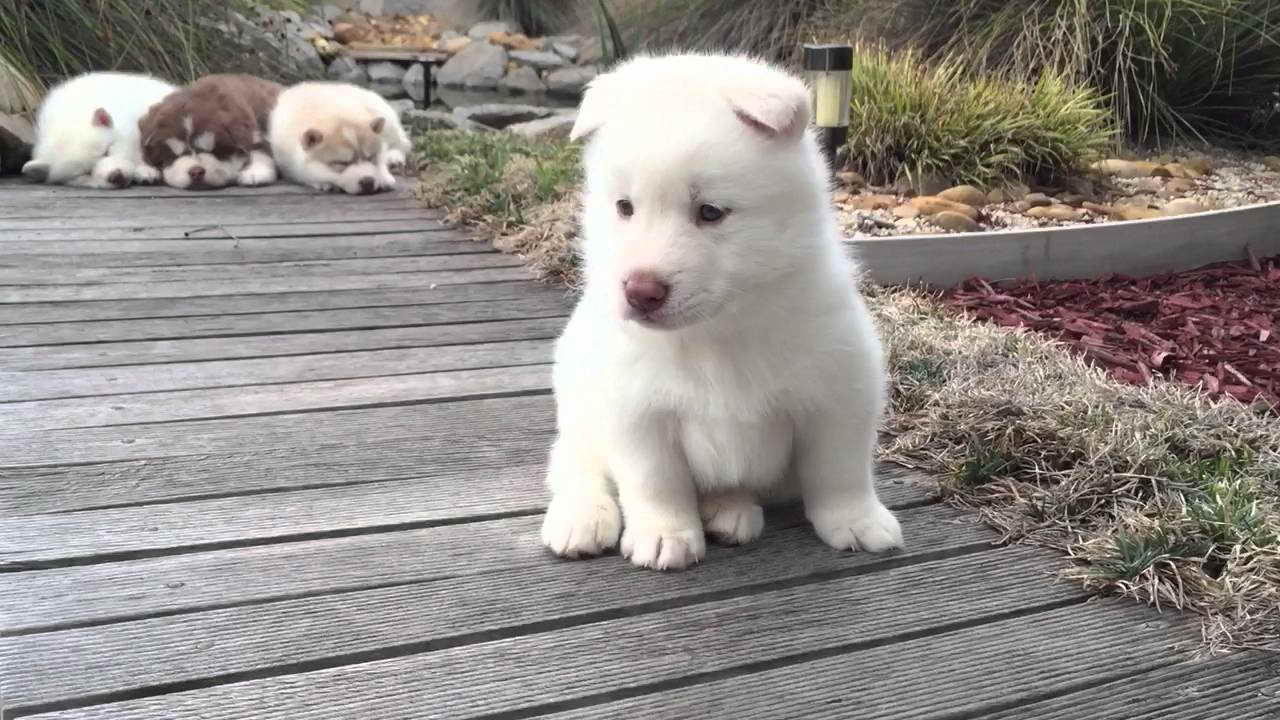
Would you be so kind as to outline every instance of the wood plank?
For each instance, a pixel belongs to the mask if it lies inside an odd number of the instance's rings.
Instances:
[[[580,573],[624,574],[633,580],[644,575],[616,555],[576,565],[551,560],[536,538],[543,517],[538,514],[486,521],[273,544],[3,575],[0,585],[0,634],[28,632],[304,597],[484,575],[492,582],[493,573],[519,567],[553,567],[573,578]],[[766,534],[744,552],[716,551],[716,558],[738,567],[775,566],[778,556],[789,558],[786,571],[800,576],[870,563],[897,562],[890,556],[831,552],[791,511],[769,512]],[[910,530],[908,555],[986,544],[994,537],[962,512],[930,506],[901,510],[900,518]],[[885,503],[895,508],[920,502],[926,495],[919,487],[887,483],[882,486]],[[723,572],[709,562],[680,575],[675,587],[714,584]]]
[[[161,185],[136,185],[125,189],[105,191],[66,186],[57,186],[27,182],[20,178],[0,178],[0,193],[6,196],[16,196],[38,198],[49,198],[59,200],[106,200],[110,199],[159,200],[174,198],[202,198],[215,199],[231,197],[258,197],[266,195],[302,195],[310,197],[330,197],[325,193],[320,193],[304,186],[281,182],[265,186],[251,187],[232,186],[213,191],[192,192]],[[408,188],[399,190],[403,194],[409,193]]]
[[[1077,718],[1140,720],[1210,720],[1218,718],[1237,720],[1273,720],[1280,717],[1280,656],[1257,651],[1204,661],[1183,663],[986,716],[983,720],[1073,720]]]
[[[434,347],[474,343],[555,338],[565,323],[564,317],[534,320],[502,321],[396,328],[377,330],[301,333],[260,336],[245,336],[107,343],[96,343],[20,348],[0,348],[0,367],[10,371],[123,366],[263,357],[280,357],[331,352],[359,351],[414,347]]]
[[[403,218],[364,221],[355,226],[334,222],[268,222],[263,220],[224,222],[215,227],[207,223],[180,223],[169,225],[142,225],[136,224],[103,227],[90,223],[48,225],[35,229],[23,229],[11,228],[0,234],[0,248],[6,243],[22,243],[24,251],[29,251],[32,244],[46,241],[97,240],[180,239],[188,237],[215,238],[326,237],[345,237],[371,234],[416,232],[434,228],[446,228],[437,220],[424,219],[421,215],[414,214]]]
[[[358,308],[397,305],[414,305],[492,300],[515,300],[542,294],[564,297],[567,306],[572,300],[567,294],[531,280],[411,288],[289,293],[266,295],[231,295],[188,298],[179,303],[168,300],[138,299],[14,304],[1,308],[0,317],[19,320],[15,324],[101,320],[140,319],[197,315],[232,315],[249,313]]]
[[[142,393],[96,397],[0,403],[0,426],[22,428],[25,432],[121,425],[137,425],[217,418],[230,418],[419,403],[551,392],[551,364],[544,364],[418,373],[390,376]]]
[[[497,252],[491,246],[468,239],[453,231],[442,229],[423,232],[331,238],[318,242],[313,238],[143,240],[137,241],[41,241],[35,249],[40,252],[4,252],[0,247],[0,265],[42,269],[53,272],[66,268],[118,268],[172,265],[225,265],[245,263],[441,255]],[[142,248],[130,251],[125,247]]]
[[[958,712],[1030,698],[1080,683],[1108,679],[1177,662],[1181,655],[1167,646],[1187,634],[1185,627],[1162,627],[1145,608],[1110,603],[1049,609],[1062,600],[1043,600],[1025,580],[990,606],[986,597],[932,590],[930,581],[920,579],[880,591],[856,585],[789,589],[504,640],[35,716],[49,720],[172,718],[275,720],[355,716],[383,719],[491,717],[500,713],[529,718],[551,708],[573,707],[655,688],[705,682],[670,694],[683,696],[652,711],[614,711],[615,706],[582,709],[575,717],[665,718],[905,718],[969,717]],[[856,605],[823,588],[860,592]],[[999,622],[1001,611],[1026,614]],[[731,674],[728,680],[706,683],[705,679]],[[814,655],[823,659],[784,665]],[[744,671],[781,664],[763,672]]]
[[[415,348],[308,355],[266,359],[252,359],[109,368],[0,373],[0,402],[40,400],[283,383],[362,378],[454,370],[516,366],[549,362],[552,356],[552,341],[535,340],[451,346],[443,348]]]
[[[539,293],[526,298],[475,302],[416,304],[349,309],[270,311],[270,305],[261,306],[262,312],[231,315],[189,315],[173,318],[80,321],[49,323],[0,325],[0,347],[30,347],[47,345],[191,338],[203,338],[345,330],[369,330],[399,327],[510,320],[525,320],[566,317],[571,309],[562,297],[553,293]],[[0,317],[10,317],[8,310],[0,305]],[[420,295],[429,295],[431,290],[421,290]],[[184,305],[182,301],[170,301],[174,305]]]
[[[278,447],[304,447],[328,444],[348,445],[354,437],[372,437],[387,440],[423,437],[425,428],[446,438],[465,429],[471,432],[505,432],[529,419],[544,417],[554,403],[548,395],[410,405],[309,414],[305,418],[294,415],[276,415],[170,423],[33,432],[0,432],[0,467],[28,466],[43,467],[81,463],[139,460],[222,453],[263,451]]]
[[[936,720],[985,717],[991,710],[1022,706],[1042,697],[1148,672],[1175,664],[1186,655],[1176,646],[1199,639],[1188,618],[1159,614],[1128,601],[1104,601],[1032,614],[940,635],[928,636],[778,667],[758,666],[751,672],[709,674],[673,684],[675,689],[656,687],[657,693],[644,694],[652,679],[637,679],[628,693],[637,697],[616,701],[602,694],[574,703],[564,712],[538,716],[553,720],[582,720],[603,717],[650,717],[677,720],[712,717],[731,717],[746,720],[820,717],[826,720],[887,720],[891,719]],[[130,717],[112,712],[102,717]]]
[[[531,275],[515,257],[504,256],[488,260],[493,266],[473,269],[338,276],[298,277],[278,277],[210,280],[195,282],[169,281],[83,285],[0,285],[0,303],[9,303],[146,298],[179,298],[239,294],[266,294],[287,292],[410,287],[435,284],[453,284],[530,279]]]
[[[277,603],[14,638],[5,653],[23,659],[7,682],[7,700],[16,711],[27,712],[134,696],[178,683],[221,682],[249,674],[285,674],[301,665],[311,669],[344,665],[382,653],[429,650],[521,635],[551,623],[558,628],[726,600],[765,590],[759,597],[737,605],[743,609],[783,604],[802,598],[805,606],[832,609],[826,624],[856,614],[872,635],[888,635],[905,625],[954,623],[988,615],[1001,599],[1018,607],[1071,595],[1044,577],[1054,559],[1029,549],[993,550],[922,563],[939,551],[898,556],[892,566],[868,554],[830,553],[815,547],[806,528],[791,528],[783,542],[771,542],[762,558],[714,547],[694,581],[680,574],[649,573],[641,576],[616,562],[545,563],[499,574]],[[792,562],[817,555],[818,573],[799,573]],[[938,550],[973,552],[974,547],[948,543]],[[976,602],[957,602],[965,595],[983,598]],[[898,606],[911,604],[914,611],[898,612]],[[632,587],[629,593],[615,592],[623,584]],[[200,638],[201,650],[193,649],[192,638]],[[352,618],[351,607],[362,609]]]

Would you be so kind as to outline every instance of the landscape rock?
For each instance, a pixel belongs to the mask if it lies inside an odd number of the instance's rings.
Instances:
[[[330,64],[326,72],[329,78],[339,81],[363,86],[368,84],[369,78],[364,66],[350,58],[345,56],[337,56]]]
[[[897,205],[897,199],[895,195],[881,194],[869,194],[856,196],[851,199],[848,204],[852,209],[863,210],[867,211],[888,209]]]
[[[449,38],[442,38],[443,44],[439,46],[444,51],[450,54],[456,54],[474,42],[470,38],[463,36]]]
[[[576,61],[579,65],[592,65],[600,63],[603,59],[602,50],[601,45],[599,41],[589,41],[579,45],[580,49],[578,57]]]
[[[1066,205],[1051,205],[1047,206],[1038,206],[1029,208],[1025,213],[1027,216],[1042,219],[1048,219],[1060,221],[1080,221],[1084,217],[1082,212]]]
[[[553,109],[539,106],[515,104],[485,104],[483,105],[458,107],[453,110],[455,116],[497,129],[501,129],[515,124],[538,120],[549,117],[554,114]]]
[[[1206,207],[1201,201],[1193,198],[1180,198],[1171,200],[1165,204],[1162,209],[1165,215],[1179,215],[1206,212],[1211,208]]]
[[[1083,208],[1094,212],[1106,215],[1116,220],[1127,221],[1150,219],[1163,216],[1162,212],[1152,208],[1129,205],[1103,205],[1086,201]]]
[[[402,117],[406,123],[423,122],[446,127],[451,129],[472,132],[493,132],[493,129],[470,120],[459,117],[451,113],[437,110],[430,110],[412,109],[402,113]]]
[[[1276,172],[1280,172],[1280,156],[1270,155],[1263,157],[1262,162],[1267,169]]]
[[[508,71],[499,84],[499,88],[508,92],[517,93],[546,93],[547,87],[534,69],[526,66],[518,66]]]
[[[551,44],[551,49],[556,53],[571,63],[576,61],[580,53],[579,49],[576,45],[565,42],[555,42]]]
[[[1167,181],[1161,191],[1161,193],[1167,196],[1195,191],[1198,187],[1197,183],[1193,180],[1185,178],[1179,178],[1175,177]]]
[[[946,212],[951,212],[961,214],[972,220],[976,220],[978,213],[977,209],[965,204],[949,200],[936,196],[916,196],[909,203],[920,210],[921,214],[931,216]]]
[[[429,80],[425,65],[416,63],[408,68],[402,79],[402,86],[412,100],[418,102],[425,102]]]
[[[567,138],[577,118],[577,112],[566,114],[557,114],[547,118],[514,124],[506,127],[506,131],[526,137],[550,137],[563,139]]]
[[[388,104],[396,111],[399,116],[411,110],[415,109],[415,104],[413,100],[408,98],[403,99],[389,100]]]
[[[509,55],[511,60],[538,70],[549,70],[567,66],[567,62],[564,58],[553,52],[537,50],[512,50]]]
[[[516,34],[519,30],[512,24],[505,21],[484,21],[472,26],[467,32],[467,36],[473,40],[487,40],[491,34],[502,32],[510,34]]]
[[[836,173],[836,178],[841,185],[852,188],[859,188],[866,185],[865,178],[860,174],[854,171],[843,171]]]
[[[1057,201],[1062,204],[1077,208],[1081,207],[1083,203],[1090,198],[1082,194],[1071,192],[1064,192],[1057,195]]]
[[[509,50],[534,51],[541,50],[545,42],[541,39],[532,39],[521,33],[496,32],[489,35],[486,39],[492,44],[501,45]]]
[[[937,196],[943,199],[967,205],[975,208],[979,208],[987,204],[987,194],[972,185],[959,185],[942,191]]]
[[[981,229],[976,221],[963,213],[947,210],[931,216],[930,222],[942,229],[953,232],[974,232]]]
[[[1163,164],[1163,168],[1174,178],[1188,179],[1201,177],[1205,174],[1197,168],[1189,164],[1174,162]]]
[[[1092,165],[1093,169],[1101,173],[1121,178],[1129,178],[1161,176],[1167,177],[1172,175],[1164,167],[1157,163],[1146,161],[1140,161],[1116,159],[1109,159],[1096,162]]]
[[[576,67],[567,67],[553,70],[546,75],[545,79],[549,93],[557,95],[576,96],[581,94],[588,83],[598,75],[598,70],[596,66],[578,66]]]
[[[331,25],[327,22],[307,19],[301,22],[297,29],[298,34],[302,39],[310,41],[317,38],[330,39],[334,39],[334,33]]]
[[[318,8],[317,13],[320,18],[327,22],[331,22],[340,17],[346,14],[346,11],[334,4],[324,4]]]
[[[473,42],[449,59],[439,70],[436,77],[438,83],[447,86],[487,89],[496,88],[506,72],[507,53],[504,48],[484,42]]]
[[[1044,193],[1028,193],[1023,198],[1023,202],[1027,203],[1029,207],[1045,207],[1053,204],[1053,199]]]
[[[368,64],[366,69],[369,77],[369,88],[386,98],[396,98],[405,96],[407,93],[404,82],[406,70],[403,66],[393,62],[383,61]]]
[[[915,206],[908,203],[893,208],[892,213],[895,216],[900,218],[907,219],[918,217],[921,214],[919,209]]]

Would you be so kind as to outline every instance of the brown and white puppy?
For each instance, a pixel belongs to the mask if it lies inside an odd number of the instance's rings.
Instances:
[[[393,167],[404,163],[410,148],[410,142],[394,109],[377,94],[350,84],[330,82],[306,82],[291,87],[281,93],[271,119],[269,139],[282,175],[293,181],[323,191],[340,191],[350,194],[369,194],[394,188]]]
[[[266,137],[270,114],[283,87],[279,84],[245,74],[216,74],[207,76],[168,96],[153,108],[139,121],[144,159],[150,165],[159,169],[165,184],[182,189],[206,189],[223,187],[235,183],[242,185],[261,185],[275,182],[277,174]]]

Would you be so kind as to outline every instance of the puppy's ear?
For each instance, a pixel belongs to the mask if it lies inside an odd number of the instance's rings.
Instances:
[[[586,86],[578,111],[577,117],[569,135],[569,140],[577,140],[588,136],[600,128],[604,123],[611,103],[612,79],[610,75],[606,74],[592,79]]]
[[[314,129],[309,129],[302,134],[302,144],[304,149],[309,150],[315,147],[323,141],[324,136],[321,131]]]
[[[103,108],[99,107],[94,112],[92,116],[92,124],[94,127],[107,128],[112,128],[113,122],[110,114]]]
[[[752,78],[758,83],[738,85],[726,89],[726,96],[737,118],[754,130],[772,138],[800,137],[810,120],[811,106],[809,93],[803,84],[790,78]]]
[[[385,117],[379,116],[371,122],[370,127],[375,134],[380,134],[382,133],[386,123]]]

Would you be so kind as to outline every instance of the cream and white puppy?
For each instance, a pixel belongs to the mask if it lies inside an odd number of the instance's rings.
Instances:
[[[398,115],[385,99],[373,92],[350,84],[318,81],[298,84],[281,92],[270,120],[269,140],[282,174],[292,181],[324,191],[341,191],[350,194],[368,194],[395,188],[396,182],[391,170],[404,163],[411,146]]]
[[[810,103],[806,85],[779,69],[742,57],[681,55],[633,59],[590,83],[571,137],[585,137],[584,293],[555,349],[554,379],[559,433],[550,454],[548,482],[552,495],[541,533],[544,544],[566,558],[597,554],[616,545],[636,565],[661,569],[684,568],[705,556],[705,534],[734,544],[750,541],[763,532],[762,500],[800,495],[818,536],[836,549],[881,551],[902,545],[900,524],[878,498],[873,483],[873,452],[887,387],[881,345],[852,274],[829,203],[829,172],[809,131]]]

